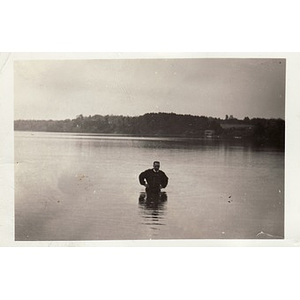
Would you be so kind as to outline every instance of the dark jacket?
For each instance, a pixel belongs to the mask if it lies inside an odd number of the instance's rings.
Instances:
[[[164,188],[167,186],[168,182],[168,178],[164,172],[160,170],[157,172],[156,172],[152,169],[148,169],[140,174],[139,177],[139,181],[141,185],[145,185],[147,182],[149,186],[149,188],[147,188],[147,191],[154,192],[159,192],[160,190],[160,188]]]

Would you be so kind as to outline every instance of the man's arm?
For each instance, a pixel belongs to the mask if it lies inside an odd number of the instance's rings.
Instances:
[[[139,176],[139,180],[140,184],[145,186],[146,185],[145,178],[146,180],[145,174],[146,176],[146,171],[142,172]]]
[[[162,170],[162,174],[161,187],[164,188],[168,185],[168,178],[164,172]]]

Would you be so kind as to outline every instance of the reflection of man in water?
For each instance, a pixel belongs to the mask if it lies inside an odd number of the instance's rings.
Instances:
[[[167,201],[167,194],[164,192],[153,194],[142,192],[139,197],[139,206],[141,210],[141,215],[143,219],[143,224],[154,225],[163,225],[164,223],[163,221],[166,209],[165,205]]]
[[[140,184],[145,186],[146,188],[146,192],[149,193],[159,193],[161,190],[161,188],[165,188],[167,186],[168,182],[168,178],[164,172],[160,170],[160,162],[154,160],[153,167],[154,168],[146,170],[139,175],[139,180]]]

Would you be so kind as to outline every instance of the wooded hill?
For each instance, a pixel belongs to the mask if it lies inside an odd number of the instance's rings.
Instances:
[[[247,117],[241,120],[232,117],[224,119],[201,116],[183,115],[172,113],[148,113],[142,116],[133,117],[109,115],[104,116],[100,115],[88,116],[79,115],[75,119],[57,120],[16,120],[14,123],[14,129],[19,131],[23,130],[28,131],[68,132],[94,133],[117,134],[125,134],[143,136],[167,136],[190,137],[204,137],[207,130],[213,131],[213,138],[235,138],[252,139],[264,141],[280,145],[284,145],[285,121],[281,119],[270,119],[256,118],[250,119]]]

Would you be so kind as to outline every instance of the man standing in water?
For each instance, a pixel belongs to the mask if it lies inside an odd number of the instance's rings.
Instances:
[[[166,187],[168,183],[168,178],[164,172],[160,170],[160,162],[158,161],[154,161],[153,164],[153,168],[151,169],[146,170],[139,175],[139,180],[140,184],[145,186],[146,188],[146,192],[151,193],[159,193],[161,189]]]

